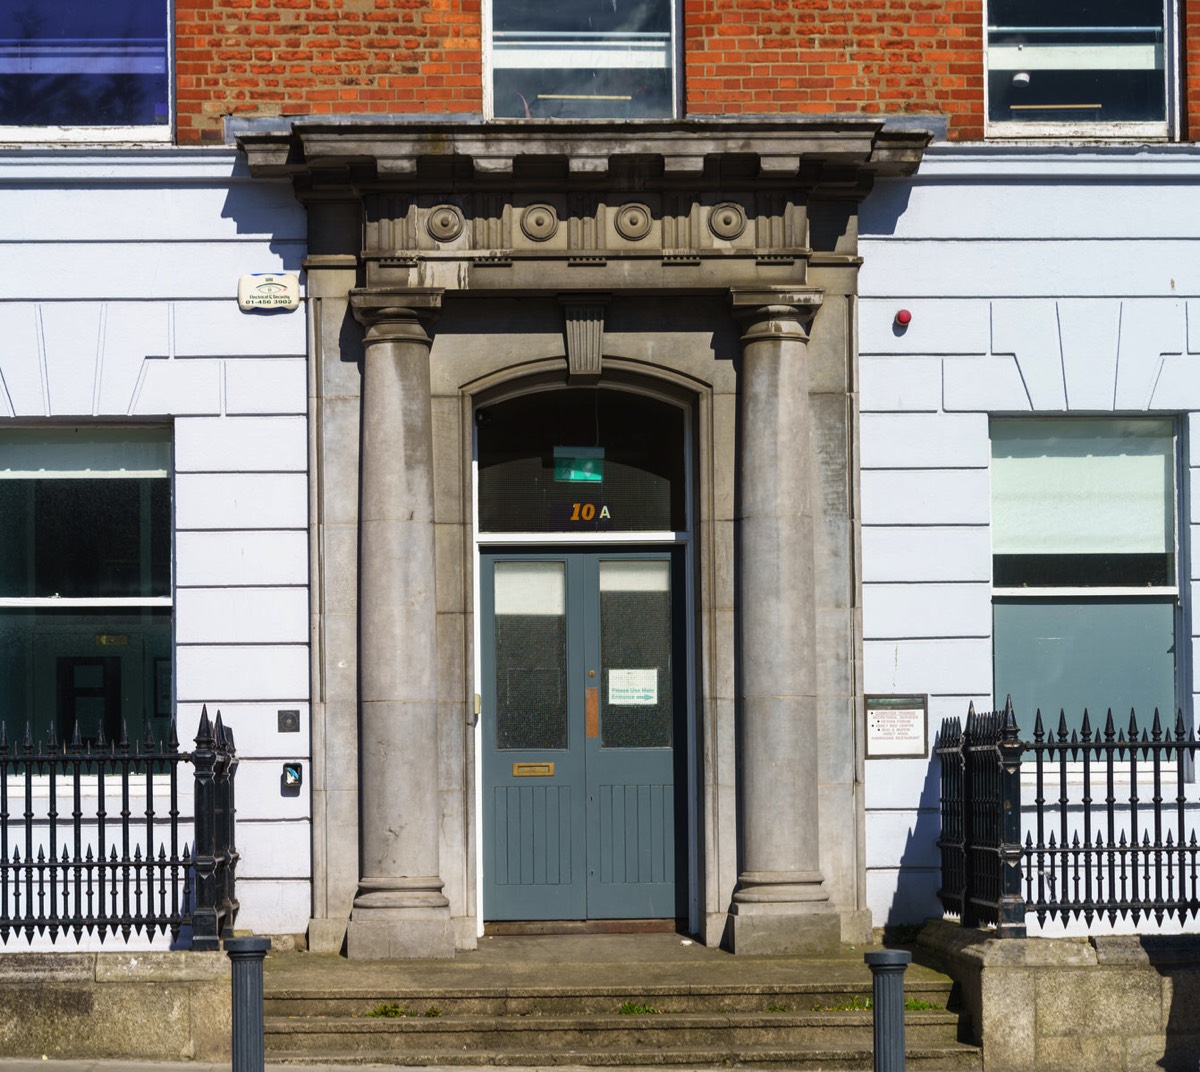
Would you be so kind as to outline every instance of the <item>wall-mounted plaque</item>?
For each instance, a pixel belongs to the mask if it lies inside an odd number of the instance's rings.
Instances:
[[[866,758],[924,758],[928,756],[928,695],[866,695]]]
[[[300,304],[299,280],[295,275],[282,273],[256,273],[240,276],[238,286],[238,301],[240,310],[254,312],[287,311],[297,309]]]

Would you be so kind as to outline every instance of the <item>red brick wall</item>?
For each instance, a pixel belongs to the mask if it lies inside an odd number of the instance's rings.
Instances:
[[[936,113],[950,117],[950,138],[979,138],[983,131],[983,0],[715,0],[685,0],[685,88],[689,114],[731,114]]]
[[[480,113],[482,109],[481,0],[176,0],[178,141],[187,144],[223,140],[222,117],[323,114]],[[929,113],[949,115],[951,138],[979,138],[983,120],[983,0],[685,0],[685,108],[692,115],[738,114]]]
[[[1180,138],[1187,140],[1200,140],[1200,0],[1181,0],[1180,20],[1182,37],[1180,52],[1184,72],[1182,90],[1182,128]]]
[[[223,140],[222,117],[320,114],[479,113],[482,108],[480,0],[176,0],[177,141],[186,144]]]

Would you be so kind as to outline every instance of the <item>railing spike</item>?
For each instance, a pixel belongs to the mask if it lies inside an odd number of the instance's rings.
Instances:
[[[1041,711],[1038,707],[1035,714],[1034,735],[1035,741],[1039,743],[1043,741],[1045,736]]]
[[[1085,707],[1084,709],[1081,728],[1082,740],[1085,743],[1091,742],[1092,733],[1088,709]]]
[[[98,722],[97,732],[95,742],[95,746],[98,753],[103,752],[106,748],[108,743],[104,731],[104,720],[100,719]]]
[[[1155,706],[1152,727],[1152,740],[1159,741],[1162,737],[1162,729],[1159,709]]]
[[[23,744],[23,750],[27,753],[31,753],[33,750],[33,739],[31,726],[30,722],[26,722],[25,732]]]
[[[71,751],[78,753],[82,748],[82,742],[80,726],[77,718],[76,720],[70,745]]]
[[[1186,733],[1184,719],[1182,709],[1177,707],[1176,712],[1174,735],[1177,741],[1182,741],[1185,737]]]
[[[1137,741],[1139,734],[1135,710],[1131,708],[1130,713],[1128,737],[1131,741]]]
[[[130,745],[128,734],[127,722],[122,716],[120,727],[120,736],[117,744],[118,750],[128,753]]]
[[[57,750],[58,744],[55,721],[51,720],[48,727],[46,746],[48,751],[52,753]]]
[[[153,728],[148,718],[145,723],[145,728],[143,736],[143,747],[145,751],[150,752],[156,751],[156,744],[153,732]]]
[[[0,721],[0,754],[7,753],[9,747],[8,738],[7,725],[6,721]]]
[[[1111,707],[1107,711],[1107,715],[1104,732],[1104,737],[1106,741],[1111,742],[1115,739],[1116,735],[1114,719]]]
[[[170,721],[167,743],[167,750],[171,752],[178,752],[179,741],[177,733],[177,724],[175,716],[173,714]]]
[[[1060,715],[1057,732],[1057,738],[1060,743],[1065,743],[1068,738],[1068,731],[1067,722],[1064,709],[1060,708]]]

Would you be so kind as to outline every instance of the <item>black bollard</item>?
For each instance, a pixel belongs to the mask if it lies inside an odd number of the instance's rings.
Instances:
[[[269,938],[245,937],[226,939],[224,947],[231,961],[232,979],[232,1072],[264,1072],[265,1055],[264,1032],[263,960],[272,943]]]
[[[874,1072],[904,1072],[905,1062],[903,975],[911,959],[911,952],[896,950],[883,950],[865,954],[865,961],[873,975],[873,1006]]]

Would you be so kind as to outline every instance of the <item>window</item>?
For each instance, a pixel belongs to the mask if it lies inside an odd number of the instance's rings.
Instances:
[[[1048,726],[1056,725],[1060,709],[1076,727],[1086,707],[1097,729],[1109,708],[1123,727],[1132,708],[1145,725],[1156,707],[1167,720],[1176,708],[1175,644],[1178,602],[1175,524],[1175,437],[1170,420],[1078,419],[999,419],[992,421],[992,496],[994,683],[997,703],[1011,693],[1021,726],[1031,729],[1035,710],[1040,709]]]
[[[172,644],[170,442],[167,430],[144,428],[88,428],[55,430],[11,429],[0,431],[0,690],[10,741],[30,726],[36,740],[46,738],[52,726],[60,740],[70,740],[77,725],[83,742],[118,738],[123,722],[132,738],[140,736],[150,720],[160,737],[172,712],[171,648]]]
[[[673,0],[573,0],[569,3],[547,4],[538,0],[493,0],[491,31],[492,100],[494,116],[518,118],[670,118],[675,112],[676,15]]]
[[[115,137],[166,140],[170,134],[169,0],[59,0],[52,4],[39,0],[0,0],[0,135],[8,139],[103,140]]]
[[[1168,7],[1164,0],[1080,0],[1069,4],[1052,4],[1037,0],[988,0],[987,52],[989,133],[998,134],[1111,134],[1148,136],[1167,135]]]

